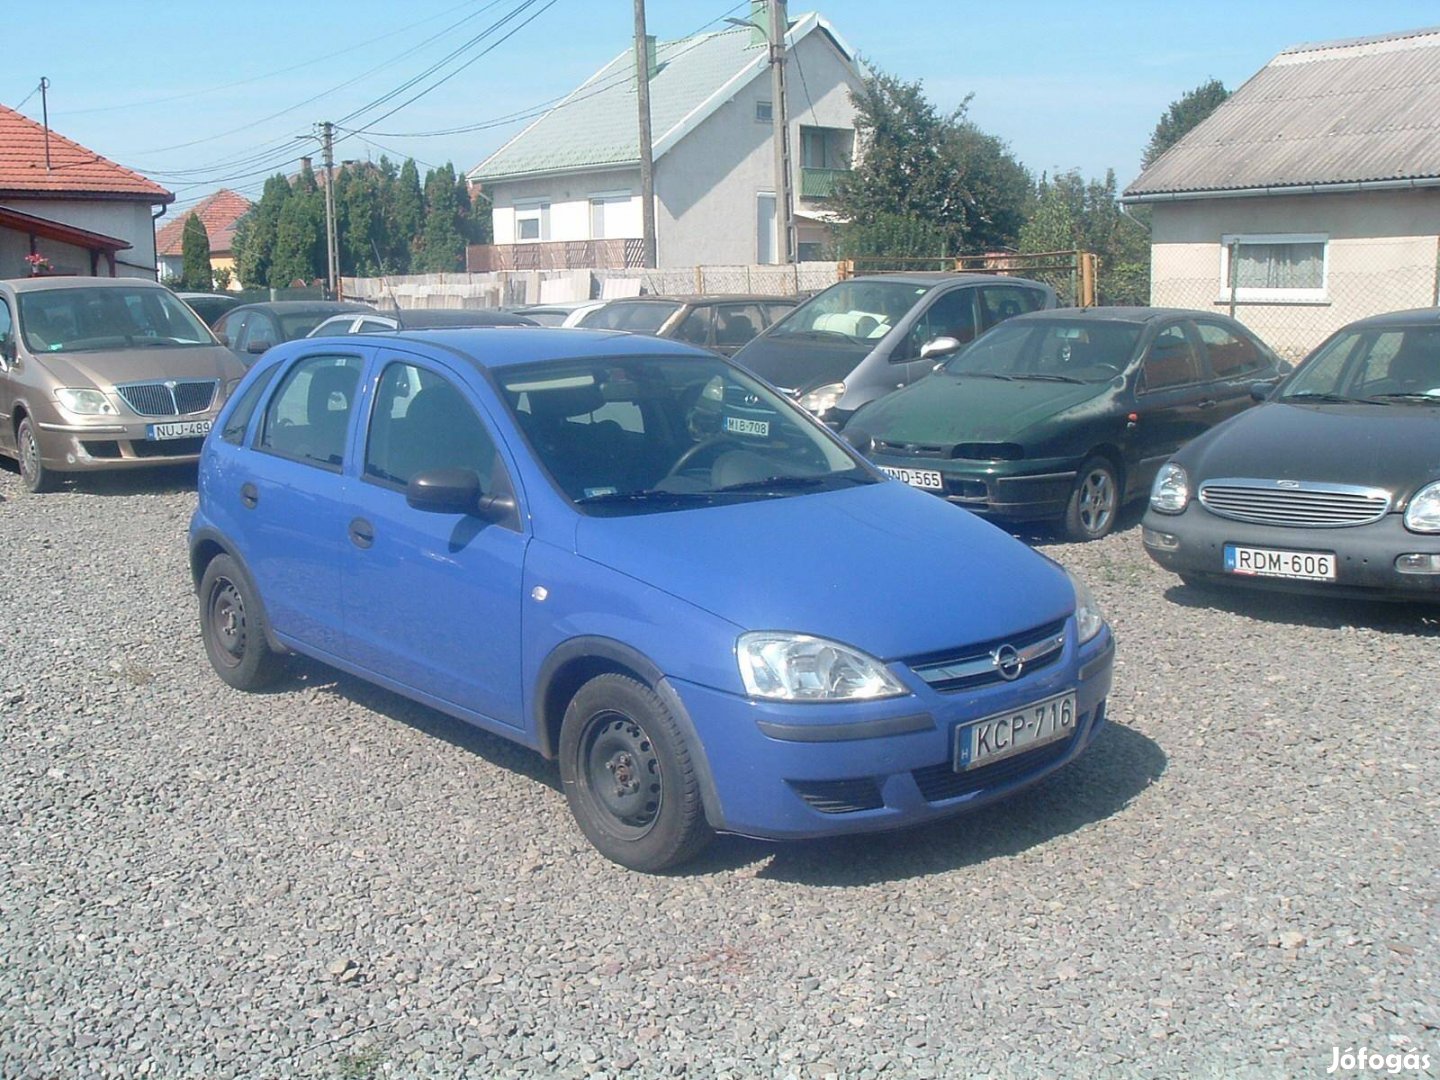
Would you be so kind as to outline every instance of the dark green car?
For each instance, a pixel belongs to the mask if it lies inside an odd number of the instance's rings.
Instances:
[[[1257,383],[1275,383],[1287,365],[1245,327],[1225,316],[1174,309],[1092,308],[1043,311],[1016,317],[991,330],[938,366],[934,374],[862,408],[844,429],[844,436],[890,475],[982,515],[1008,521],[1059,520],[1071,540],[1096,540],[1112,530],[1121,503],[1146,494],[1160,465],[1185,442],[1255,403],[1251,388]]]

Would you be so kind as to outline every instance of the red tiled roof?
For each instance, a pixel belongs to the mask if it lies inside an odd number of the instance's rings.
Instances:
[[[160,185],[129,169],[125,168],[58,134],[52,129],[49,134],[50,170],[46,169],[46,137],[42,125],[7,107],[0,106],[0,197],[79,196],[140,199],[150,203],[170,203],[175,196]]]
[[[243,196],[228,189],[221,189],[170,220],[156,234],[157,256],[182,256],[184,223],[192,213],[198,214],[206,229],[212,255],[228,253],[232,250],[236,224],[254,205]]]

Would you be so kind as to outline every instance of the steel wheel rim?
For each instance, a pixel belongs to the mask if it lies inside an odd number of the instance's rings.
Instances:
[[[26,424],[23,429],[23,436],[20,447],[20,468],[23,479],[28,483],[32,483],[39,474],[40,466],[38,443],[31,428]]]
[[[1079,517],[1082,527],[1088,534],[1095,535],[1107,528],[1113,517],[1115,506],[1115,489],[1110,475],[1106,470],[1095,469],[1086,476],[1081,487],[1079,503]]]
[[[653,742],[643,728],[630,717],[614,712],[602,712],[591,719],[582,744],[582,773],[590,799],[604,814],[610,824],[631,838],[637,838],[649,832],[659,817],[662,807],[663,781],[658,753]]]
[[[207,607],[207,618],[211,638],[219,647],[216,654],[220,660],[230,667],[238,666],[244,656],[247,637],[247,624],[243,599],[232,581],[223,578],[216,581],[211,591]]]

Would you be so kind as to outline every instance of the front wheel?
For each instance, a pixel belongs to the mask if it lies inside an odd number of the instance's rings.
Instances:
[[[713,836],[705,819],[691,748],[677,721],[660,697],[649,687],[628,676],[605,673],[582,686],[566,710],[560,735],[559,762],[564,789],[573,815],[589,841],[604,857],[634,870],[652,872],[672,867],[696,855]]]
[[[29,492],[38,494],[54,491],[58,485],[58,475],[43,464],[32,420],[28,416],[21,419],[16,430],[18,464],[22,483]]]
[[[227,554],[213,558],[204,572],[200,589],[200,616],[202,637],[210,662],[221,679],[238,690],[258,690],[274,682],[283,669],[283,658],[272,649],[267,640],[265,619],[257,597],[238,564]]]
[[[1113,529],[1119,505],[1119,488],[1115,468],[1106,458],[1097,456],[1086,460],[1079,472],[1064,516],[1064,530],[1068,539],[1081,542],[1097,540],[1109,534]]]

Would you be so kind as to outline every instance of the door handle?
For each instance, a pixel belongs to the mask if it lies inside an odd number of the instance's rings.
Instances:
[[[363,549],[369,549],[374,543],[374,527],[368,520],[361,518],[355,518],[349,524],[349,537],[356,546]]]
[[[243,505],[249,509],[254,509],[258,503],[259,493],[254,484],[247,482],[240,487],[240,498]]]
[[[1215,399],[1207,399],[1197,403],[1197,407],[1200,409],[1208,409],[1216,407],[1218,403]]]

